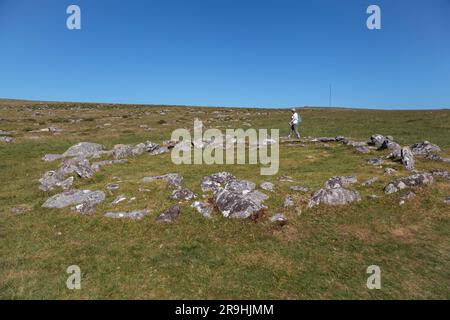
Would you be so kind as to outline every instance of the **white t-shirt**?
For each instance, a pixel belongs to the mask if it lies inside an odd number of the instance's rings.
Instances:
[[[291,123],[294,125],[298,125],[298,115],[296,112],[292,115],[291,119]]]

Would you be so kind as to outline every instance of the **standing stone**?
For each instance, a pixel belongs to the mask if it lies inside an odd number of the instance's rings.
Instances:
[[[414,156],[410,148],[409,147],[405,147],[401,149],[401,154],[402,162],[406,169],[410,171],[413,170],[414,170],[415,162]]]

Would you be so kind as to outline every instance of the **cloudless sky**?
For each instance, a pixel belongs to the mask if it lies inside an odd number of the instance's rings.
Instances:
[[[332,105],[337,106],[371,108],[450,108],[450,0],[247,0],[0,0],[0,97],[45,100],[129,103],[273,107],[303,106],[307,105],[328,106],[329,84],[332,83]],[[72,3],[81,7],[82,30],[68,30],[66,26],[66,9]],[[367,8],[371,3],[381,6],[382,30],[370,30],[366,28]]]

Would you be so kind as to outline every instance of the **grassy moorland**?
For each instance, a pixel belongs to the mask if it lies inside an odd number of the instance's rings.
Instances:
[[[81,141],[99,142],[110,148],[119,143],[160,142],[168,139],[175,128],[192,128],[194,118],[202,119],[207,128],[280,128],[280,136],[286,136],[290,113],[284,110],[149,106],[132,106],[31,102],[0,100],[0,130],[13,131],[14,143],[0,143],[0,299],[115,299],[119,298],[144,299],[347,299],[409,299],[450,299],[450,206],[443,201],[450,193],[449,181],[438,180],[431,186],[415,190],[417,196],[403,205],[399,205],[400,194],[384,195],[383,188],[390,180],[410,174],[398,163],[385,162],[382,168],[368,165],[366,160],[388,152],[373,151],[369,154],[358,154],[349,146],[333,143],[280,144],[280,172],[275,176],[259,176],[259,165],[173,165],[169,154],[130,158],[128,163],[106,166],[90,180],[76,179],[73,187],[105,191],[108,183],[120,181],[120,190],[107,191],[107,198],[93,216],[80,216],[69,209],[53,210],[41,208],[42,203],[57,191],[47,193],[39,191],[39,178],[45,172],[56,168],[59,162],[47,163],[40,159],[46,153],[63,153],[70,146]],[[375,133],[390,135],[402,145],[428,140],[440,146],[444,157],[450,155],[450,110],[416,111],[393,111],[305,108],[299,110],[304,120],[300,129],[305,136],[345,136],[365,140]],[[229,171],[239,178],[256,182],[271,181],[278,188],[265,203],[269,208],[265,216],[256,221],[227,219],[217,214],[209,221],[190,208],[190,202],[182,203],[182,216],[172,224],[158,224],[154,220],[157,214],[177,202],[169,198],[170,191],[164,183],[143,184],[141,177],[176,172],[184,176],[184,185],[201,195],[200,178],[219,171]],[[357,175],[359,183],[352,187],[361,193],[362,201],[348,206],[305,208],[309,195],[292,192],[288,186],[299,184],[307,186],[313,191],[319,189],[327,178],[335,175]],[[151,209],[152,214],[139,221],[103,218],[111,202],[119,194],[137,198],[135,202],[121,202],[113,210]],[[82,272],[82,289],[73,291],[66,288],[67,266],[79,265]],[[382,290],[368,290],[366,268],[374,264],[380,266],[382,273]],[[450,164],[417,158],[417,170],[450,169]],[[290,221],[285,227],[275,226],[268,221],[270,214],[283,212]],[[283,209],[283,199],[288,193],[294,196],[296,207]],[[377,175],[381,179],[369,187],[361,187],[361,181]],[[277,176],[288,175],[294,178],[295,183],[279,182]],[[398,170],[394,176],[384,175],[382,169],[388,166]],[[64,129],[59,134],[38,130],[49,127]],[[30,209],[20,215],[10,210],[18,206]],[[139,192],[144,187],[151,192]],[[374,194],[380,198],[369,199]]]

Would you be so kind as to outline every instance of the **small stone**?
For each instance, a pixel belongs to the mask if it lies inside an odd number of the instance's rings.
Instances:
[[[206,218],[210,218],[212,217],[213,207],[210,203],[196,201],[190,206],[193,208],[194,208]]]
[[[367,180],[362,183],[362,186],[369,186],[373,184],[374,183],[380,179],[377,177],[373,177]]]
[[[300,186],[298,185],[296,186],[292,186],[291,185],[290,190],[295,191],[304,192],[308,192],[309,190],[310,189],[304,186]]]
[[[279,213],[278,213],[274,215],[270,218],[270,220],[271,222],[281,226],[285,225],[287,223],[287,219],[286,218],[283,214]]]
[[[376,165],[374,166],[381,165],[383,163],[383,159],[381,158],[372,158],[374,159],[369,159],[367,163],[371,165]]]
[[[124,195],[121,195],[117,196],[111,204],[112,205],[116,205],[120,203],[121,202],[125,201],[127,199]]]
[[[280,176],[279,178],[278,176],[278,180],[281,182],[294,182],[293,178],[289,176]]]
[[[170,208],[158,216],[155,220],[157,222],[171,222],[178,218],[181,213],[181,210],[179,206],[176,205],[171,207]]]
[[[294,205],[294,201],[292,196],[288,195],[289,196],[286,196],[284,200],[283,205],[286,208],[293,207]]]
[[[396,173],[398,171],[392,168],[386,168],[385,167],[384,172],[386,175],[391,175]]]
[[[109,184],[105,187],[109,190],[116,190],[120,188],[120,185],[116,183],[111,183]]]
[[[274,189],[274,184],[270,182],[264,182],[260,184],[260,187],[264,190],[271,192],[272,192],[276,191]]]
[[[108,212],[103,216],[110,218],[118,219],[125,218],[140,220],[141,219],[150,213],[150,210],[146,209],[142,210],[137,210],[126,212]]]
[[[196,198],[197,196],[190,190],[186,188],[179,188],[181,189],[177,189],[172,192],[171,197],[172,199],[181,200],[191,200]]]

